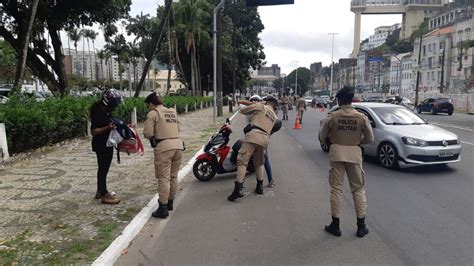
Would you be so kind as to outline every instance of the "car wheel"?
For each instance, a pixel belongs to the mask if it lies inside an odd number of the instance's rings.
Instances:
[[[436,115],[437,113],[437,112],[433,106],[430,111],[431,116],[432,115]]]
[[[391,169],[397,169],[399,168],[398,159],[398,154],[397,150],[393,144],[386,142],[387,143],[382,143],[378,150],[378,160],[381,165],[386,168]]]
[[[420,107],[417,107],[417,113],[420,114],[422,113],[422,111]]]
[[[450,116],[454,115],[453,114],[453,111],[449,111],[448,114]]]

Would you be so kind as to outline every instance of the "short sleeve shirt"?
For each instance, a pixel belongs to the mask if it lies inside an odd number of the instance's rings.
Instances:
[[[102,105],[100,104],[94,106],[91,111],[91,130],[104,127],[110,124],[110,114],[106,112]],[[110,132],[107,132],[101,135],[93,136],[92,141],[92,151],[100,153],[105,152],[109,152],[113,151],[113,147],[107,147],[106,144]]]

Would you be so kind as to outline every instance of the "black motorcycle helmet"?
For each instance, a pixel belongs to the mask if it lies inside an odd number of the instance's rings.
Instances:
[[[107,89],[103,94],[102,99],[102,103],[110,110],[114,110],[119,104],[123,102],[123,97],[114,89]]]

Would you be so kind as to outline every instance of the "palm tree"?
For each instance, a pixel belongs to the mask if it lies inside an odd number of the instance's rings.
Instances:
[[[74,42],[76,57],[78,52],[77,50],[77,47],[78,43],[80,40],[82,36],[80,31],[76,28],[71,28],[68,32],[68,37]],[[77,72],[74,74],[78,74]]]
[[[203,26],[203,21],[207,13],[205,10],[210,6],[207,2],[203,0],[184,0],[178,5],[177,14],[179,24],[183,24],[185,27],[185,41],[186,50],[190,57],[191,81],[191,86],[193,95],[201,94],[199,86],[200,82],[199,81],[199,72],[200,72],[197,60],[196,37],[199,38],[199,34],[201,34]]]
[[[128,45],[127,44],[125,37],[121,34],[117,35],[113,40],[112,37],[106,45],[105,44],[105,49],[106,49],[111,53],[116,55],[119,66],[119,74],[120,88],[122,91],[122,75],[124,71],[124,67],[122,66],[122,62],[127,62],[130,54]]]
[[[133,42],[129,42],[128,45],[129,50],[130,54],[130,58],[133,68],[133,81],[136,82],[137,78],[137,67],[139,60],[142,56],[143,55],[138,43],[137,42],[136,38]]]
[[[103,69],[103,62],[105,58],[106,60],[106,52],[103,48],[102,50],[98,50],[97,55],[98,59],[99,57],[100,63],[100,70],[101,76],[105,83],[105,77]],[[97,75],[98,80],[99,79],[99,75]]]
[[[98,34],[93,30],[89,29],[84,29],[83,32],[84,37],[87,39],[88,51],[90,63],[90,66],[91,80],[93,80],[93,68],[94,70],[93,64],[95,67],[95,53],[94,54],[94,62],[92,62],[92,58],[90,55],[90,41],[91,39],[93,43],[93,47],[94,51],[95,51],[95,47],[94,42]]]

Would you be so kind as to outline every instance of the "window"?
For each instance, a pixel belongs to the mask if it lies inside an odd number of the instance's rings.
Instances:
[[[422,49],[423,47],[423,52],[422,53],[424,57],[426,54],[426,47],[424,44],[423,46]]]
[[[440,50],[444,49],[444,43],[440,42],[439,44],[439,48]]]

